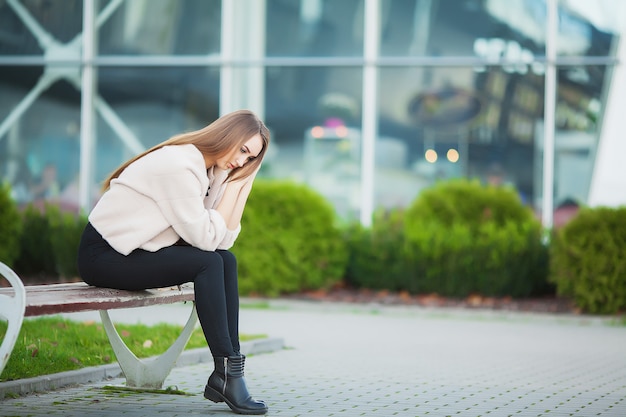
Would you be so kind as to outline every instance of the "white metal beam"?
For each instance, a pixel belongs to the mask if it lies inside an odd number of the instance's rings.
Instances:
[[[360,207],[360,222],[365,226],[371,225],[374,208],[374,178],[375,160],[374,156],[376,139],[378,130],[378,72],[377,59],[379,55],[380,23],[380,0],[365,0],[364,19],[364,51],[365,63],[363,71],[362,104],[361,172]]]
[[[557,88],[556,71],[556,43],[558,27],[558,7],[557,0],[548,0],[546,4],[547,12],[546,62],[544,108],[543,181],[542,210],[542,223],[545,228],[550,229],[553,223],[554,169],[555,120],[556,88]]]

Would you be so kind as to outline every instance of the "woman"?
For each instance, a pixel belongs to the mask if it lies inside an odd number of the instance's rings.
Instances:
[[[195,300],[199,319],[216,366],[205,387],[205,397],[215,402],[225,401],[234,412],[242,414],[264,414],[268,410],[264,402],[251,399],[243,375],[245,357],[240,352],[238,325],[239,306],[236,259],[229,250],[240,232],[240,220],[255,177],[269,144],[269,130],[251,111],[240,110],[221,117],[203,129],[175,136],[124,163],[106,180],[103,187],[104,193],[90,214],[79,248],[78,265],[81,277],[90,285],[120,289],[135,290],[173,286],[188,282],[194,282]]]

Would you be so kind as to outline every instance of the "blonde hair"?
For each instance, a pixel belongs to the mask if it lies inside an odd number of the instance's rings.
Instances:
[[[201,129],[176,135],[136,156],[125,162],[109,175],[103,184],[102,191],[106,191],[109,187],[112,180],[118,177],[131,163],[152,152],[165,146],[191,144],[195,145],[204,156],[214,159],[222,157],[236,147],[243,146],[253,135],[260,134],[264,145],[258,156],[243,166],[230,171],[228,177],[232,179],[244,178],[252,174],[261,163],[270,141],[269,131],[262,121],[252,112],[248,110],[238,110],[223,116]]]

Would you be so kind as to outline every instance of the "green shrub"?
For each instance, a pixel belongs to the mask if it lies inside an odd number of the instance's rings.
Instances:
[[[6,183],[0,183],[0,261],[12,267],[19,254],[19,241],[22,228],[18,207],[12,198],[10,186]]]
[[[304,185],[283,181],[257,179],[247,204],[242,221],[242,231],[232,251],[238,256],[240,292],[244,294],[254,293],[269,296],[309,289],[319,289],[329,287],[341,279],[345,270],[347,259],[347,250],[343,242],[334,209],[324,197]]]
[[[349,259],[345,277],[347,282],[353,286],[372,289],[387,289],[393,291],[406,290],[417,291],[406,278],[410,275],[404,252],[404,212],[398,209],[387,211],[381,210],[376,212],[373,218],[371,227],[365,227],[355,222],[346,227],[344,237],[349,249]]]
[[[27,205],[21,213],[21,221],[23,225],[23,231],[20,242],[20,254],[15,263],[15,270],[26,283],[31,284],[49,280],[56,276],[54,255],[51,240],[51,230],[49,219],[41,209],[32,205]]]
[[[626,227],[626,207],[616,208],[599,207],[601,208],[584,208],[567,224],[554,232],[551,246],[550,269],[550,281],[556,283],[558,294],[572,297],[577,306],[586,312],[600,314],[612,314],[626,309]]]
[[[445,296],[465,297],[473,292],[488,296],[506,296],[521,297],[547,290],[547,249],[542,243],[542,227],[530,209],[522,204],[515,190],[507,187],[484,186],[477,181],[463,179],[441,182],[421,193],[406,211],[406,255],[414,275],[410,279],[415,281],[411,286],[419,292],[435,292]]]
[[[50,283],[66,280],[73,280],[79,276],[76,263],[76,256],[82,232],[87,222],[86,216],[61,211],[59,207],[53,204],[47,204],[42,208],[30,205],[23,210],[21,220],[24,227],[20,243],[20,255],[16,262],[15,270],[25,282],[32,284],[42,282]]]
[[[63,212],[56,206],[48,206],[46,211],[49,221],[51,234],[50,239],[53,250],[56,271],[59,277],[63,280],[74,280],[78,279],[79,275],[77,264],[77,257],[78,249],[82,233],[88,221],[86,216],[68,212]]]

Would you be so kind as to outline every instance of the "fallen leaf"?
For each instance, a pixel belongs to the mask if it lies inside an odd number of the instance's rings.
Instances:
[[[149,340],[144,341],[143,346],[145,348],[151,348],[153,344],[153,342],[152,341],[148,339]]]
[[[321,289],[317,290],[308,292],[308,294],[311,298],[316,299],[322,299],[327,295],[327,291],[324,290],[324,289]]]
[[[74,363],[76,364],[80,364],[81,363],[79,359],[78,361],[78,359],[74,357],[70,357],[69,360]]]
[[[36,347],[31,353],[31,357],[36,357],[38,354],[38,350]]]
[[[388,296],[389,296],[389,290],[384,289],[377,292],[376,295],[379,298],[384,298]]]
[[[121,336],[123,337],[127,337],[131,335],[131,333],[130,332],[126,330],[122,330],[121,332]]]
[[[476,307],[481,305],[483,301],[483,299],[480,295],[474,294],[472,294],[467,297],[467,301],[470,306],[472,306]]]
[[[432,306],[441,304],[441,299],[438,294],[434,293],[429,293],[431,294],[424,294],[417,297],[419,303],[426,306]]]
[[[409,292],[407,291],[400,291],[399,296],[400,300],[401,300],[406,302],[411,300],[411,296]]]
[[[483,300],[482,305],[485,307],[494,307],[496,304],[496,299],[492,297],[484,297]]]

